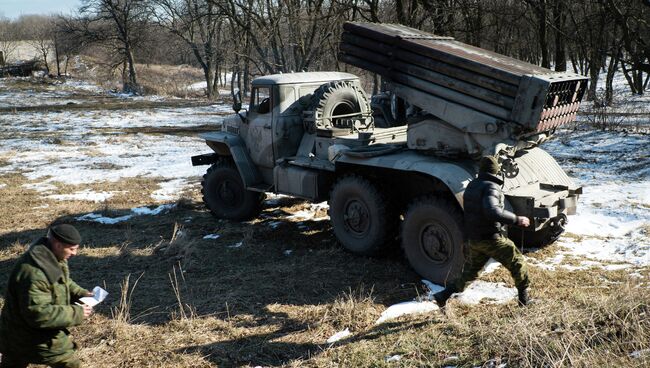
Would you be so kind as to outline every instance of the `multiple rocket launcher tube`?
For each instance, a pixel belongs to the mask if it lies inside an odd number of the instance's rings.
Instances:
[[[458,111],[471,115],[486,117],[490,121],[513,122],[521,127],[522,133],[550,130],[562,124],[574,121],[587,84],[587,78],[572,73],[560,73],[496,53],[456,41],[452,38],[438,36],[401,25],[347,22],[344,26],[339,58],[343,62],[377,73],[392,84],[405,86],[404,90],[431,97],[431,103],[419,107],[444,120],[462,119],[459,113],[446,116],[441,112],[451,103]],[[470,119],[477,122],[483,119]]]

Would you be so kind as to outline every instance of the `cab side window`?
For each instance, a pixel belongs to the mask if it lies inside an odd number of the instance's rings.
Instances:
[[[266,114],[271,112],[271,102],[270,87],[256,87],[252,92],[252,97],[250,111],[253,111],[259,114]]]

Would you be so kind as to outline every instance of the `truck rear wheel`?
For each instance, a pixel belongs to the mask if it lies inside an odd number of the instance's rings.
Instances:
[[[398,220],[397,216],[392,216],[386,196],[373,184],[366,179],[355,175],[342,177],[333,187],[329,202],[329,213],[334,233],[339,241],[345,248],[353,253],[363,255],[371,255],[376,254],[387,246],[394,238]]]
[[[443,285],[453,280],[460,274],[464,261],[464,239],[462,229],[462,214],[456,205],[446,200],[433,196],[425,196],[417,199],[411,203],[406,212],[402,227],[402,248],[411,266],[419,275],[432,282]]]
[[[203,177],[202,186],[202,193],[204,202],[213,215],[218,218],[240,221],[249,219],[259,214],[264,194],[247,190],[244,186],[243,182],[234,164],[230,161],[222,159],[212,165]]]

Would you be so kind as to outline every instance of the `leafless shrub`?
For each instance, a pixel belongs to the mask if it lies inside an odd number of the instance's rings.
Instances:
[[[135,281],[131,287],[130,284],[130,278],[131,274],[129,274],[122,280],[121,286],[120,297],[118,306],[114,307],[111,311],[112,317],[116,322],[125,323],[129,323],[132,317],[131,314],[131,309],[133,294],[138,283],[144,274],[143,272]]]
[[[601,104],[595,103],[591,108],[587,110],[585,115],[588,122],[591,126],[600,130],[612,130],[616,129],[622,125],[625,119],[624,116],[618,115],[612,112],[610,107]]]
[[[164,256],[172,257],[179,262],[179,265],[186,269],[190,268],[192,263],[191,256],[194,250],[195,240],[190,238],[187,231],[175,221],[171,239],[167,241],[160,241],[153,249],[158,252],[163,252]]]
[[[185,320],[194,318],[196,315],[196,311],[194,307],[190,305],[183,302],[181,292],[181,288],[182,286],[177,276],[176,267],[173,267],[173,272],[169,274],[169,277],[174,295],[177,303],[178,309],[177,311],[172,312],[171,317],[173,319],[178,319]],[[183,270],[179,262],[178,269],[181,280],[184,286],[186,281]]]

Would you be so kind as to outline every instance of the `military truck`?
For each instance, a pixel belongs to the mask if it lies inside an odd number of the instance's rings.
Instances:
[[[381,75],[385,88],[382,94],[368,98],[355,75],[339,72],[309,72],[269,75],[253,79],[248,110],[241,113],[241,96],[235,99],[234,108],[237,114],[225,119],[220,131],[201,134],[213,152],[192,157],[193,165],[211,165],[202,181],[204,202],[215,217],[240,221],[258,216],[266,192],[280,193],[316,202],[327,200],[333,232],[343,247],[356,254],[373,255],[399,244],[413,269],[425,278],[440,284],[458,275],[464,261],[466,246],[463,233],[463,191],[477,173],[477,160],[484,155],[494,155],[502,164],[507,208],[530,219],[532,225],[525,229],[511,229],[511,239],[529,246],[540,246],[553,241],[561,233],[569,215],[575,213],[580,189],[539,145],[550,138],[556,126],[573,121],[586,88],[586,78],[575,74],[559,73],[456,41],[399,25],[363,23],[345,23],[339,60]]]

